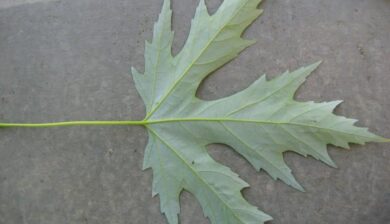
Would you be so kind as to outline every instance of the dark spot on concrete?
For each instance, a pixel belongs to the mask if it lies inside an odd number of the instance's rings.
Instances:
[[[362,45],[358,44],[357,47],[358,50],[360,55],[363,57],[365,57],[365,51]]]
[[[112,156],[114,152],[113,149],[108,149],[107,153],[109,156],[110,158]]]
[[[340,25],[345,23],[346,22],[342,20],[338,20],[336,21],[337,25]]]

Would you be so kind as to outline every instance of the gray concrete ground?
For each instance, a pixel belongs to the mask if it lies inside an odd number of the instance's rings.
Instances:
[[[144,40],[151,37],[152,26],[160,10],[161,0],[138,1],[134,0],[87,0],[19,1],[1,0],[0,5],[0,120],[10,122],[45,122],[62,120],[97,119],[143,119],[144,107],[128,71],[131,64],[142,70]],[[201,98],[214,99],[234,93],[244,88],[265,72],[272,77],[287,69],[294,69],[321,59],[325,62],[299,91],[297,99],[321,101],[345,99],[336,113],[359,119],[359,124],[370,127],[371,131],[390,137],[390,17],[390,0],[300,0],[294,1],[268,0],[262,5],[266,13],[245,33],[248,37],[258,39],[258,43],[243,53],[239,58],[218,71],[205,81],[199,92]],[[81,223],[86,224],[165,223],[165,218],[160,214],[158,198],[151,198],[152,171],[141,171],[143,154],[147,136],[142,127],[74,127],[45,129],[0,129],[0,224],[50,224]],[[308,193],[301,193],[278,181],[274,181],[263,172],[257,173],[245,161],[226,146],[217,145],[209,147],[213,158],[229,166],[252,186],[243,192],[249,201],[274,217],[273,224],[326,224],[386,224],[390,222],[390,144],[369,144],[365,146],[354,145],[351,150],[342,150],[331,147],[330,152],[340,169],[333,169],[311,158],[306,158],[290,153],[286,155],[286,160]],[[197,1],[193,0],[174,0],[175,53],[183,45]],[[182,193],[182,223],[207,223],[196,200],[189,193]],[[213,12],[221,0],[208,0],[208,4]]]

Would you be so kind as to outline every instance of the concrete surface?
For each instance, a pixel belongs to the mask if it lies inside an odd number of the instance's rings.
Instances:
[[[152,26],[160,9],[162,0],[82,0],[18,1],[14,4],[3,0],[0,5],[0,120],[10,122],[45,122],[62,120],[97,119],[142,119],[145,110],[128,72],[131,64],[142,70],[144,40],[151,37]],[[266,13],[247,31],[246,36],[258,39],[258,43],[243,53],[239,58],[215,73],[205,81],[199,92],[201,98],[214,99],[234,93],[246,87],[264,72],[274,76],[287,69],[294,69],[321,59],[325,62],[299,91],[298,99],[319,101],[345,99],[344,103],[337,109],[337,113],[359,119],[359,124],[370,127],[372,131],[390,138],[390,1],[386,0],[282,0],[268,0],[262,5]],[[0,224],[50,224],[81,223],[86,224],[165,223],[165,218],[160,214],[158,198],[151,198],[151,171],[141,171],[143,153],[147,136],[142,127],[74,127],[45,129],[0,129]],[[390,224],[390,144],[369,144],[365,146],[353,146],[351,151],[330,148],[330,152],[340,169],[333,169],[311,158],[304,158],[291,153],[286,155],[286,160],[308,193],[301,193],[271,178],[263,172],[257,173],[240,157],[225,146],[217,145],[209,147],[213,157],[231,167],[252,186],[244,191],[245,197],[253,204],[274,217],[273,224],[326,224]],[[193,0],[174,0],[175,53],[183,45],[197,1]],[[195,200],[189,193],[182,193],[182,224],[208,224]],[[212,12],[222,0],[208,0]]]

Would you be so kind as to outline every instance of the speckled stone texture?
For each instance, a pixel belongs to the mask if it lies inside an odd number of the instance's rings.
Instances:
[[[131,64],[142,71],[144,40],[151,38],[153,24],[160,10],[162,0],[19,0],[15,1],[3,0],[0,4],[0,120],[10,122],[43,122],[71,120],[143,119],[144,107],[128,72]],[[327,101],[344,98],[344,103],[336,110],[337,114],[359,119],[359,125],[367,126],[374,132],[390,138],[390,1],[386,0],[267,0],[262,4],[265,14],[254,23],[244,36],[259,40],[235,60],[209,77],[199,89],[198,96],[204,99],[215,99],[232,94],[246,87],[264,73],[274,77],[287,69],[292,70],[322,59],[324,63],[307,81],[296,96],[301,100]],[[143,127],[70,127],[45,129],[0,129],[0,224],[165,224],[165,218],[159,213],[159,199],[151,197],[152,171],[141,171],[147,135]],[[229,166],[252,186],[243,193],[250,202],[274,217],[272,224],[390,224],[390,144],[369,144],[365,146],[352,145],[352,150],[343,150],[332,147],[328,150],[340,168],[333,169],[311,158],[305,158],[289,152],[284,156],[307,193],[301,193],[278,181],[274,181],[264,172],[257,172],[243,159],[225,145],[210,145],[210,152],[215,159]],[[192,0],[173,0],[175,37],[174,52],[178,51],[185,41],[191,19],[198,1]],[[181,195],[182,209],[181,224],[208,224],[196,199],[187,192]],[[215,11],[222,0],[207,0],[211,12]]]

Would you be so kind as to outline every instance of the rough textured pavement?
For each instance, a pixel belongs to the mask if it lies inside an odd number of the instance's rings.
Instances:
[[[67,120],[143,119],[144,107],[128,71],[131,64],[142,70],[144,40],[151,38],[153,24],[160,10],[162,0],[51,0],[2,0],[0,4],[0,120],[10,122],[43,122]],[[248,49],[238,58],[208,78],[199,91],[199,98],[214,99],[234,93],[246,87],[264,72],[273,77],[287,69],[291,70],[322,59],[323,63],[299,91],[297,99],[321,101],[345,99],[335,113],[359,119],[359,125],[368,126],[372,131],[390,138],[390,0],[296,0],[269,0],[263,3],[264,15],[254,23],[244,36],[257,39],[258,43]],[[148,136],[142,127],[73,127],[45,129],[0,129],[0,224],[63,224],[68,223],[85,224],[166,223],[159,211],[159,199],[151,197],[152,171],[141,171],[144,147]],[[229,166],[252,186],[243,193],[250,202],[274,217],[273,224],[367,224],[390,224],[390,144],[369,144],[365,146],[352,145],[352,150],[342,150],[330,147],[330,153],[340,169],[333,169],[313,159],[287,153],[285,158],[307,193],[301,193],[278,181],[274,181],[263,172],[258,173],[244,160],[227,147],[219,145],[210,146],[210,152],[215,159]],[[198,0],[173,0],[174,14],[174,27],[176,31],[175,52],[183,45]],[[182,224],[208,223],[195,199],[189,193],[182,193]],[[208,0],[212,12],[222,0]]]

